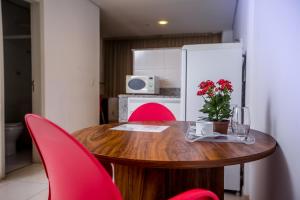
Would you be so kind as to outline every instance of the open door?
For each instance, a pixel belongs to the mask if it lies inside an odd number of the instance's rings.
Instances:
[[[43,115],[42,108],[42,68],[41,40],[41,36],[40,3],[37,1],[26,1],[30,3],[31,17],[31,46],[32,66],[31,70],[32,74],[32,112],[38,114]],[[2,1],[0,1],[0,179],[4,177],[6,172],[5,165],[5,127],[5,104],[4,99],[5,91],[4,84],[5,80],[4,73],[4,57],[3,30],[2,7]],[[36,150],[33,147],[33,151],[32,162],[39,162],[40,160]]]
[[[42,46],[41,39],[41,24],[40,3],[38,2],[31,2],[30,11],[31,9],[31,31],[32,59],[32,112],[39,115],[43,115],[43,108],[42,104],[43,100],[42,79],[42,61],[41,44]],[[40,159],[36,149],[34,145],[33,146],[33,154],[32,158],[34,163],[36,162],[40,162]]]

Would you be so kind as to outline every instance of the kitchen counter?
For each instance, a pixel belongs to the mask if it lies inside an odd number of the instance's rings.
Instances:
[[[143,98],[180,98],[180,92],[181,92],[180,88],[160,88],[160,93],[158,94],[120,94],[119,97],[122,98],[134,97]]]
[[[119,98],[127,98],[131,97],[138,98],[180,98],[180,95],[158,95],[160,94],[154,95],[156,94],[151,95],[147,94],[149,95],[145,94],[121,94],[120,93]]]

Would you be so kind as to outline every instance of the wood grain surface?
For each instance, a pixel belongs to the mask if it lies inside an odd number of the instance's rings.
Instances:
[[[176,169],[154,168],[149,168],[133,166],[120,165],[116,164],[115,167],[115,182],[119,189],[124,200],[162,200],[167,199],[187,190],[197,188],[204,188],[214,192],[222,200],[224,193],[224,167],[204,169],[206,168],[194,169]]]
[[[96,126],[88,128],[75,132],[74,136],[96,156],[100,160],[106,161],[111,163],[125,165],[130,165],[142,167],[169,168],[200,168],[223,167],[227,165],[240,164],[260,159],[272,154],[276,148],[276,141],[269,135],[251,129],[251,134],[255,135],[256,143],[251,145],[236,143],[195,142],[193,143],[187,142],[184,137],[188,127],[188,122],[172,121],[170,122],[146,122],[141,124],[158,125],[166,125],[171,127],[160,133],[120,131],[112,130],[109,129],[120,124],[112,124]]]

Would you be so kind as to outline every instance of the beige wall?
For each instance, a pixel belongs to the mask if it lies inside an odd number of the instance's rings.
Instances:
[[[239,2],[238,10],[235,28],[235,37],[243,40],[247,54],[247,103],[250,107],[252,128],[260,130],[269,133],[277,140],[278,144],[277,151],[271,156],[265,159],[251,163],[249,167],[248,186],[250,196],[250,200],[296,200],[300,199],[300,192],[299,188],[300,180],[300,165],[299,154],[300,148],[299,144],[300,138],[299,132],[300,126],[299,109],[300,96],[298,82],[300,71],[299,65],[300,39],[300,1],[296,0],[288,0],[284,1],[278,0],[271,1],[265,0],[244,0]]]
[[[43,61],[44,69],[44,115],[58,124],[70,132],[98,123],[99,113],[98,104],[99,88],[99,59],[100,51],[99,47],[100,41],[100,23],[99,8],[87,0],[44,0],[42,7],[43,11],[43,36],[42,36],[44,52],[44,57]]]
[[[33,4],[34,13],[36,17],[40,16],[40,22],[34,27],[33,34],[38,34],[36,28],[40,29],[40,35],[36,36],[37,40],[32,44],[34,48],[33,54],[40,49],[40,54],[37,58],[33,58],[33,65],[40,67],[35,75],[41,79],[40,86],[41,102],[39,113],[52,120],[70,132],[98,123],[99,119],[98,111],[99,107],[98,99],[99,93],[99,61],[100,49],[100,11],[98,7],[89,0],[27,0]],[[1,24],[0,32],[0,99],[0,178],[4,176],[4,116],[3,59],[2,26]],[[2,17],[0,8],[0,22],[2,25]],[[33,23],[39,20],[32,20]]]

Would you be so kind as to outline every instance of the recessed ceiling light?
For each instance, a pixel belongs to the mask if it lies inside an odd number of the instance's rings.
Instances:
[[[159,20],[158,23],[160,25],[167,25],[168,23],[168,21],[166,20]]]

